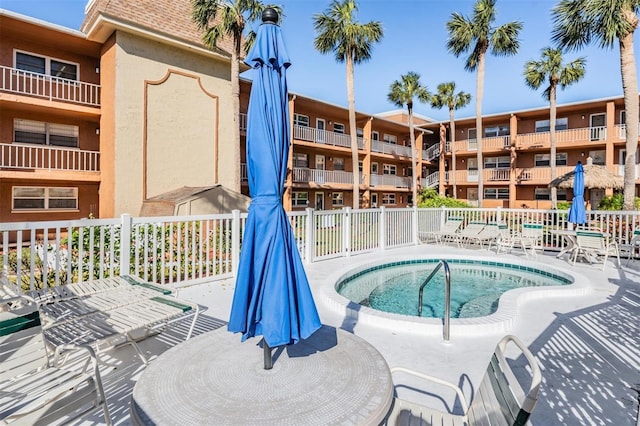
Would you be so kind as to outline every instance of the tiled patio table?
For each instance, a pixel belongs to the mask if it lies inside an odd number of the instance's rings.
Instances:
[[[141,375],[134,389],[131,402],[131,420],[134,425],[179,425],[228,424],[256,425],[283,424],[380,424],[390,409],[393,397],[393,384],[387,363],[378,351],[366,341],[343,330],[324,326],[308,339],[287,347],[274,348],[274,361],[272,370],[264,370],[262,348],[258,346],[260,339],[256,338],[241,342],[239,335],[228,332],[225,327],[189,340],[171,349],[153,361]]]

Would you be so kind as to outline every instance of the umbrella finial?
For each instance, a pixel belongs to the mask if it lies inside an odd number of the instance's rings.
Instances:
[[[268,7],[263,10],[262,15],[262,22],[265,23],[270,23],[277,24],[279,18],[278,13],[274,8]]]

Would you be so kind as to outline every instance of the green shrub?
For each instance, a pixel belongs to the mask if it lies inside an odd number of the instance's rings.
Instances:
[[[570,209],[572,203],[567,201],[559,201],[557,204],[557,209],[560,210],[566,210]]]
[[[418,197],[418,207],[425,208],[450,207],[455,208],[468,208],[473,207],[466,202],[453,198],[439,195],[435,188],[425,188],[422,192]]]
[[[623,193],[617,193],[612,196],[608,196],[602,199],[602,200],[596,209],[600,210],[623,210],[624,198]],[[636,209],[640,209],[640,198],[635,197],[634,204]]]

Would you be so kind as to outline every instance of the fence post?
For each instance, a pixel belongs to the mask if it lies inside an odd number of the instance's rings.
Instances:
[[[305,258],[306,263],[312,263],[314,259],[315,249],[315,230],[314,209],[307,206],[306,211],[306,236],[305,238],[306,242],[305,249],[306,253]]]
[[[352,212],[351,207],[343,207],[343,224],[342,229],[343,229],[342,233],[343,239],[343,252],[347,258],[351,256],[351,214]]]
[[[386,249],[386,213],[385,215],[386,207],[381,205],[380,210],[380,218],[379,222],[380,226],[379,232],[380,236],[380,247],[381,251],[387,250]]]
[[[240,249],[240,211],[236,209],[232,211],[232,221],[231,228],[232,232],[231,241],[232,271],[232,275],[235,279],[239,267]]]
[[[414,245],[418,245],[419,244],[418,231],[418,210],[417,206],[413,206],[412,219],[412,235],[413,241],[412,241]]]
[[[497,206],[496,219],[495,221],[498,223],[502,222],[502,208],[501,206]]]
[[[129,214],[125,213],[121,215],[120,253],[120,275],[126,275],[130,274],[131,239],[132,231],[132,218]]]

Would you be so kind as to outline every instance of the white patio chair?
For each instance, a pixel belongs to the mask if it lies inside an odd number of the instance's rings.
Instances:
[[[445,222],[440,229],[436,231],[432,231],[420,232],[420,240],[427,239],[431,237],[439,244],[443,242],[448,239],[453,238],[458,231],[461,226],[463,222],[463,218],[457,217],[451,217],[447,218]]]
[[[544,229],[542,224],[536,223],[523,223],[521,233],[513,239],[515,243],[519,243],[527,257],[528,255],[527,248],[535,256],[537,256],[536,249],[543,249],[542,243],[544,234]]]
[[[71,345],[65,345],[57,348],[51,362],[48,357],[38,309],[35,300],[19,295],[19,304],[13,299],[5,299],[1,302],[9,307],[0,313],[0,424],[17,425],[49,424],[62,420],[66,422],[80,417],[101,406],[107,426],[111,423],[95,354],[91,348]],[[65,368],[63,354],[70,351],[85,351],[89,358],[87,364],[92,366],[91,372]]]
[[[455,385],[434,377],[401,367],[391,368],[392,374],[406,374],[454,389],[464,414],[456,414],[441,411],[395,397],[393,407],[386,421],[387,425],[525,425],[536,405],[541,381],[541,370],[534,356],[520,340],[513,336],[508,335],[499,342],[491,359],[481,383],[475,390],[470,406],[461,389]],[[506,345],[510,342],[514,343],[526,358],[531,376],[531,382],[526,395],[514,374],[504,354]],[[432,393],[425,389],[424,393]]]
[[[478,221],[470,221],[464,228],[454,235],[454,241],[459,245],[457,246],[462,247],[465,242],[472,238],[477,237],[480,233],[486,226],[486,222]]]
[[[619,248],[615,240],[607,238],[604,233],[597,231],[582,231],[578,230],[576,233],[576,247],[572,261],[572,264],[575,265],[576,261],[579,256],[582,256],[592,263],[598,260],[598,256],[604,256],[602,271],[606,268],[607,259],[609,255],[615,255],[617,258],[619,268],[620,266]]]
[[[628,249],[627,266],[633,257],[636,248],[640,247],[640,227],[634,229],[632,235],[631,239],[629,243],[626,247]]]
[[[508,225],[504,223],[500,223],[498,226],[499,235],[495,240],[491,241],[488,249],[491,250],[492,245],[496,245],[496,254],[500,254],[504,249],[505,253],[511,251],[514,247],[516,237]]]
[[[498,239],[500,235],[500,231],[498,223],[489,223],[483,227],[481,231],[475,236],[470,236],[465,240],[469,244],[479,243],[481,250],[483,247],[484,243],[488,243],[490,247],[494,241]]]

